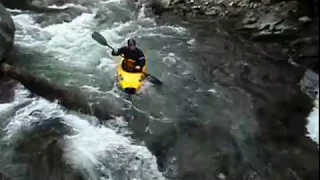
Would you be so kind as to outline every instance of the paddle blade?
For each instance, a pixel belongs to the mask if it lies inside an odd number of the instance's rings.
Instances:
[[[154,84],[156,85],[160,85],[160,86],[164,83],[161,81],[156,77],[149,74],[146,74],[148,79],[148,81],[149,81]]]
[[[107,41],[100,33],[96,32],[95,31],[92,35],[92,38],[96,41],[102,45],[106,46],[110,46],[109,45]]]

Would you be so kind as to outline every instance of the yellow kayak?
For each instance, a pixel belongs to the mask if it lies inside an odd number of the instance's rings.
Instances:
[[[129,72],[125,71],[122,67],[122,63],[124,59],[121,57],[120,63],[118,64],[117,71],[117,76],[118,84],[122,90],[123,89],[126,93],[133,94],[134,94],[144,85],[145,73],[147,73],[147,61],[142,71],[144,72]]]

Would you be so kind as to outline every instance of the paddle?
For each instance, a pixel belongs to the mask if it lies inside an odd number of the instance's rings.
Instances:
[[[92,37],[92,38],[100,44],[104,46],[106,46],[113,50],[114,52],[114,48],[108,44],[107,40],[99,33],[97,32],[93,32]],[[162,81],[160,81],[157,77],[153,76],[152,75],[148,73],[144,73],[146,76],[150,78],[151,79],[147,79],[152,83],[157,85],[161,85],[163,84]]]

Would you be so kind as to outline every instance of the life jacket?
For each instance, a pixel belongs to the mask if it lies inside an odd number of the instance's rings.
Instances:
[[[136,61],[131,59],[125,59],[122,64],[122,67],[125,71],[130,72],[136,72],[137,70],[135,69],[136,63]]]
[[[136,64],[136,61],[131,59],[125,59],[124,63],[125,63],[128,68],[135,68]]]

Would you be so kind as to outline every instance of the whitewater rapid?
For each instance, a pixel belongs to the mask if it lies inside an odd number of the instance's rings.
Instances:
[[[127,37],[144,38],[170,38],[177,34],[182,35],[186,33],[185,28],[170,26],[156,26],[154,20],[143,15],[146,9],[142,8],[135,18],[124,22],[114,17],[115,21],[107,26],[97,24],[96,15],[100,9],[96,9],[91,13],[84,13],[70,22],[55,24],[43,27],[35,21],[34,16],[18,11],[13,17],[16,27],[15,45],[19,51],[27,54],[35,54],[30,66],[38,75],[66,85],[80,86],[87,91],[92,91],[110,95],[118,96],[115,92],[114,83],[106,88],[102,82],[109,83],[114,80],[116,61],[110,55],[109,50],[92,40],[91,33],[96,30],[106,37],[111,45],[118,47],[125,44]],[[158,180],[165,179],[158,169],[156,159],[148,149],[142,143],[134,144],[129,136],[131,132],[122,116],[110,121],[102,126],[95,118],[67,111],[56,103],[49,102],[39,97],[31,97],[29,92],[20,84],[15,91],[15,97],[13,102],[5,104],[0,104],[0,114],[5,122],[3,141],[9,142],[21,138],[21,132],[28,130],[32,131],[37,125],[57,118],[61,119],[63,124],[74,133],[64,135],[63,140],[64,158],[66,162],[82,172],[83,176],[93,180],[97,179],[114,180],[118,179],[147,180],[153,179]],[[128,13],[130,17],[133,13],[119,5],[124,1],[100,1],[104,13],[109,14],[116,8]],[[45,72],[46,68],[50,68],[53,72]],[[39,68],[34,69],[39,62]],[[158,33],[160,31],[165,33]]]
[[[91,13],[86,12],[71,21],[42,27],[35,19],[34,15],[18,11],[13,17],[17,29],[15,45],[20,53],[27,56],[19,63],[38,76],[49,79],[53,82],[68,85],[79,86],[85,91],[100,94],[99,98],[104,98],[112,96],[119,98],[114,86],[114,78],[116,62],[110,55],[110,51],[92,40],[91,34],[94,30],[102,33],[115,48],[125,44],[127,37],[137,38],[139,43],[148,56],[152,56],[150,69],[159,77],[171,85],[171,89],[178,89],[172,95],[167,93],[165,99],[158,98],[155,94],[152,99],[144,98],[142,107],[162,119],[171,119],[164,116],[183,118],[187,119],[189,114],[180,117],[176,111],[185,107],[180,103],[187,98],[183,96],[179,97],[179,92],[186,90],[191,96],[187,103],[192,103],[192,97],[200,95],[188,90],[189,81],[177,81],[174,77],[183,76],[187,77],[191,70],[184,64],[188,59],[179,58],[178,52],[172,52],[167,44],[180,44],[172,48],[179,49],[187,58],[188,54],[184,52],[189,50],[181,45],[188,35],[188,31],[184,28],[178,26],[164,25],[157,25],[154,19],[146,16],[144,6],[137,15],[129,9],[123,1],[119,0],[101,1]],[[155,156],[145,147],[144,143],[130,138],[131,131],[123,117],[118,117],[103,125],[95,118],[67,110],[55,103],[49,102],[41,98],[32,96],[24,87],[19,85],[16,89],[13,103],[0,104],[0,117],[4,131],[1,137],[3,143],[13,144],[18,140],[23,138],[23,131],[34,131],[43,123],[58,119],[70,133],[64,133],[61,139],[64,161],[81,172],[85,178],[95,180],[121,180],[125,179],[134,180],[160,180],[165,179],[158,168]],[[208,96],[203,96],[200,100],[207,102],[204,106],[208,109],[201,107],[202,111],[214,113],[202,116],[203,119],[212,119],[213,115],[219,115],[223,106],[212,105],[217,98],[208,100]],[[231,116],[237,116],[232,129],[241,129],[248,118],[245,111],[239,110],[235,111],[222,111]],[[314,129],[315,116],[309,119],[308,129],[311,137],[315,140],[318,129]],[[230,102],[234,104],[231,108],[236,108],[247,102],[240,98],[235,100],[230,98]],[[210,97],[220,95],[221,91],[210,86],[208,90]],[[221,124],[227,122],[225,126],[229,127],[230,123],[223,118],[217,118],[216,123]],[[186,109],[182,112],[199,113],[193,109]],[[193,44],[194,40],[187,39],[188,46]],[[250,124],[247,129],[254,129],[255,124]],[[169,100],[174,98],[178,99],[176,103]],[[240,133],[234,137],[243,138]],[[13,155],[5,158],[13,159]],[[233,98],[242,96],[237,94]],[[238,104],[233,102],[242,102]]]
[[[42,123],[46,121],[58,118],[62,119],[62,123],[71,128],[74,133],[71,135],[65,135],[63,139],[65,145],[63,150],[66,162],[72,164],[74,168],[82,170],[88,179],[99,179],[101,176],[106,177],[111,177],[106,179],[113,179],[112,173],[118,171],[123,171],[122,176],[131,179],[164,179],[157,166],[156,159],[145,146],[138,145],[134,145],[129,137],[124,137],[108,127],[99,124],[97,119],[90,117],[87,119],[82,118],[74,112],[67,112],[56,103],[52,103],[38,97],[30,98],[28,91],[21,86],[15,90],[15,98],[13,102],[0,105],[0,114],[4,115],[13,110],[18,106],[25,105],[17,111],[7,120],[7,124],[4,128],[6,134],[3,138],[6,142],[15,141],[20,138],[21,131],[30,130],[37,127],[37,123]],[[119,119],[112,120],[120,125],[125,123],[119,116]]]
[[[319,145],[319,75],[311,70],[307,70],[304,75],[300,82],[301,88],[301,90],[307,94],[310,98],[314,100],[313,106],[314,105],[312,110],[307,118],[307,127],[306,125],[307,131],[307,136],[309,137],[315,142]]]
[[[319,92],[315,100],[314,101],[314,106],[312,111],[307,118],[308,122],[307,127],[308,133],[307,137],[308,136],[319,145]]]

